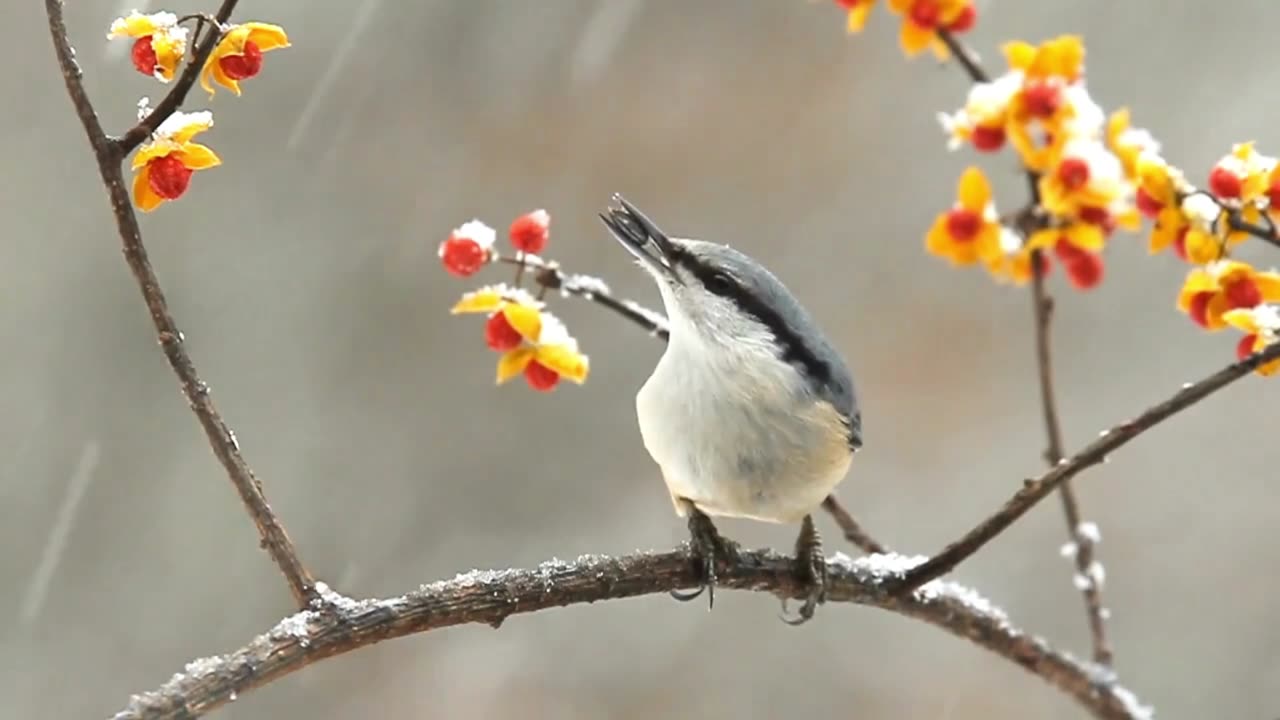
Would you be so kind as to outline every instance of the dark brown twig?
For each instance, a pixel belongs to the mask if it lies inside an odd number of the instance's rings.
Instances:
[[[284,575],[298,605],[304,607],[316,598],[313,578],[301,562],[291,541],[263,495],[261,485],[241,455],[234,435],[220,415],[184,346],[183,336],[168,309],[167,302],[144,247],[137,218],[126,187],[121,163],[125,153],[124,145],[112,142],[105,133],[84,87],[81,71],[75,59],[65,25],[62,0],[45,0],[53,45],[69,96],[87,136],[112,207],[125,258],[137,282],[157,333],[157,338],[191,408],[204,430],[214,454],[223,466],[257,528],[261,543]],[[223,4],[225,9],[236,4],[229,0]]]
[[[1280,249],[1280,241],[1273,223],[1269,217],[1264,216],[1266,225],[1257,225],[1244,220],[1239,210],[1228,210],[1227,220],[1229,228],[1234,231],[1242,232],[1259,239]]]
[[[1081,531],[1082,520],[1078,502],[1070,480],[1064,480],[1058,490],[1068,530],[1072,539],[1077,575],[1084,600],[1095,662],[1108,667],[1112,661],[1112,653],[1106,636],[1105,611],[1101,599],[1100,579],[1094,569],[1094,536],[1090,533]],[[1054,390],[1050,336],[1053,307],[1053,301],[1047,290],[1039,257],[1032,260],[1033,273],[1032,290],[1037,365],[1042,411],[1046,435],[1045,459],[1050,468],[1055,467],[1064,457],[1064,446]]]
[[[126,156],[143,142],[170,116],[179,109],[197,80],[206,61],[222,37],[221,26],[228,22],[239,0],[224,0],[213,18],[215,23],[207,26],[202,37],[199,33],[199,26],[193,41],[195,45],[193,54],[188,58],[186,65],[162,101],[144,118],[136,125],[118,138],[108,138],[120,157]]]
[[[661,593],[694,586],[700,581],[696,565],[685,550],[618,557],[584,556],[573,562],[547,562],[534,569],[474,571],[402,596],[381,600],[354,600],[323,592],[326,612],[305,611],[286,619],[245,646],[229,654],[197,660],[157,690],[134,696],[114,720],[172,720],[199,717],[253,688],[260,687],[319,660],[385,640],[462,624],[483,623],[497,627],[509,616],[556,607]],[[1135,720],[1149,716],[1135,696],[1094,667],[1052,650],[1043,641],[1013,627],[1005,615],[966,588],[941,581],[907,597],[895,597],[885,589],[898,567],[908,565],[908,558],[879,556],[868,559],[837,558],[828,562],[827,600],[878,607],[929,623],[990,650],[1067,693],[1095,717],[1110,720]],[[742,551],[733,566],[718,576],[717,586],[799,599],[807,592],[795,578],[793,559],[772,551]]]
[[[995,537],[1065,482],[1089,467],[1105,462],[1107,456],[1146,431],[1252,372],[1265,363],[1280,357],[1280,343],[1275,343],[1194,383],[1188,384],[1168,399],[1148,409],[1137,417],[1103,432],[1097,439],[1037,478],[1024,481],[1024,485],[994,513],[927,561],[908,572],[905,580],[896,588],[896,592],[907,592],[947,573]]]
[[[977,83],[985,83],[990,81],[990,77],[982,67],[974,52],[966,46],[953,34],[948,30],[940,29],[937,33],[952,55],[957,60],[972,82]]]
[[[842,531],[845,538],[857,547],[869,554],[881,554],[889,552],[888,548],[880,543],[867,533],[850,513],[845,509],[836,496],[832,494],[825,499],[822,504],[823,509],[827,511]]]

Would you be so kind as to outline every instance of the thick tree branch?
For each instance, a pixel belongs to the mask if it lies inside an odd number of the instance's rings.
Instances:
[[[300,560],[290,539],[264,497],[261,486],[239,451],[234,435],[214,405],[208,387],[200,377],[184,346],[183,336],[169,311],[166,299],[147,255],[122,171],[123,146],[112,142],[105,133],[84,87],[82,76],[67,34],[61,0],[46,0],[46,9],[55,52],[71,101],[87,135],[112,207],[125,258],[137,282],[157,333],[157,338],[191,408],[203,428],[214,454],[223,466],[257,528],[261,543],[281,570],[299,606],[304,607],[315,598],[314,581]],[[228,0],[223,9],[235,4]]]
[[[896,592],[907,592],[949,572],[1006,529],[1014,522],[1065,482],[1089,467],[1105,462],[1108,455],[1156,425],[1251,373],[1263,364],[1280,357],[1280,343],[1275,343],[1196,382],[1188,384],[1168,399],[1148,409],[1137,417],[1105,431],[1094,441],[1037,478],[1025,480],[1023,486],[993,514],[926,562],[909,571],[904,581],[896,588]]]
[[[400,597],[356,601],[326,591],[316,609],[295,614],[240,649],[228,654],[194,661],[157,690],[134,696],[114,720],[155,720],[199,717],[253,688],[260,687],[319,660],[385,640],[461,624],[482,623],[498,626],[511,615],[582,603],[662,593],[699,584],[699,569],[684,550],[617,557],[585,556],[573,562],[549,562],[528,570],[473,571],[448,581],[434,583]],[[1052,650],[1042,641],[1013,627],[1004,613],[971,590],[949,582],[935,582],[904,598],[888,592],[887,581],[915,560],[898,556],[875,555],[854,560],[837,554],[829,563],[828,601],[874,606],[933,624],[1004,657],[1069,694],[1098,719],[1133,720],[1149,717],[1149,711],[1128,691],[1115,683],[1104,669]],[[718,576],[721,587],[771,593],[783,598],[801,598],[805,592],[794,577],[794,559],[767,551],[742,552],[737,565]]]
[[[205,62],[223,35],[219,26],[206,26],[202,37],[193,39],[197,44],[183,71],[174,82],[170,90],[158,105],[135,126],[119,137],[109,140],[121,157],[126,156],[142,143],[170,116],[179,109],[197,80]],[[214,17],[219,25],[225,24],[229,19],[239,0],[224,0]]]

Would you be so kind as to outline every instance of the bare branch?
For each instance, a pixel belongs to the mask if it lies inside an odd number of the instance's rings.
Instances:
[[[845,538],[857,547],[869,554],[881,554],[889,552],[887,548],[867,533],[856,520],[843,506],[835,495],[831,494],[823,501],[822,506],[832,517],[836,523],[841,529]]]
[[[1082,520],[1078,501],[1070,480],[1064,480],[1058,490],[1069,534],[1075,549],[1074,558],[1077,577],[1085,579],[1080,588],[1084,600],[1093,649],[1094,661],[1107,667],[1112,663],[1113,655],[1106,636],[1105,611],[1102,604],[1100,582],[1094,570],[1094,539],[1090,534],[1079,532]],[[1051,469],[1063,459],[1065,453],[1054,388],[1050,334],[1054,300],[1048,293],[1040,260],[1037,256],[1032,263],[1033,272],[1032,293],[1038,375],[1042,409],[1047,441],[1045,459]]]
[[[977,57],[976,53],[962,43],[956,36],[946,29],[939,29],[937,32],[938,36],[944,43],[966,73],[971,81],[975,83],[984,83],[990,81],[990,77],[982,67]]]
[[[304,607],[315,597],[314,581],[300,560],[290,539],[265,499],[259,482],[242,456],[234,436],[213,403],[208,387],[200,377],[184,346],[183,337],[168,309],[167,302],[144,247],[137,218],[126,188],[121,164],[126,146],[114,143],[105,133],[84,87],[82,75],[68,37],[64,19],[62,0],[46,0],[46,9],[54,48],[71,101],[87,135],[112,207],[125,258],[139,286],[157,333],[157,338],[191,408],[204,430],[214,454],[223,466],[257,528],[262,544],[284,575],[299,606]],[[228,0],[223,4],[228,13],[235,2]]]
[[[699,584],[698,566],[684,550],[617,557],[585,556],[573,562],[547,562],[534,569],[475,571],[425,586],[404,596],[378,600],[353,600],[325,591],[317,608],[288,617],[244,647],[226,655],[197,660],[157,690],[135,696],[113,720],[154,720],[198,717],[237,697],[315,662],[385,640],[462,624],[483,623],[499,626],[508,616],[556,607],[667,592]],[[1006,658],[1070,695],[1098,719],[1129,720],[1150,717],[1131,692],[1116,684],[1103,669],[1051,650],[1044,642],[1013,627],[1003,613],[973,591],[949,582],[935,582],[908,596],[899,598],[888,591],[888,581],[912,561],[908,557],[876,555],[855,560],[837,554],[829,563],[828,600],[877,607],[933,624]],[[717,577],[720,587],[771,593],[784,598],[800,598],[807,592],[794,575],[794,559],[767,551],[742,552],[736,565]]]
[[[197,43],[186,66],[162,101],[144,118],[135,126],[119,137],[111,140],[120,156],[126,156],[143,142],[170,116],[179,109],[198,78],[205,62],[222,37],[221,25],[227,23],[239,0],[224,0],[214,17],[218,25],[206,26],[204,34],[201,38],[196,38]]]
[[[895,591],[905,593],[949,572],[956,566],[1006,529],[1014,522],[1065,482],[1089,467],[1105,462],[1107,456],[1151,428],[1249,374],[1265,363],[1280,357],[1280,343],[1275,343],[1196,382],[1187,384],[1170,398],[1148,409],[1137,417],[1103,432],[1099,438],[1037,478],[1026,480],[1023,486],[993,514],[926,562],[912,569]]]
[[[1259,239],[1275,247],[1280,247],[1280,236],[1270,218],[1265,212],[1262,216],[1265,224],[1261,225],[1251,223],[1245,220],[1240,210],[1230,209],[1227,219],[1230,230],[1242,232]]]

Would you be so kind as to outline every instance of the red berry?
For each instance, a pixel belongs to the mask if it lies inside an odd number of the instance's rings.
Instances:
[[[525,378],[529,386],[538,391],[550,391],[555,387],[559,380],[559,376],[555,371],[548,368],[534,360],[529,363],[526,367],[524,373]]]
[[[1104,233],[1109,234],[1113,232],[1116,227],[1116,221],[1106,208],[1094,206],[1085,206],[1080,208],[1078,215],[1081,221],[1093,225],[1101,227]]]
[[[946,29],[953,33],[957,34],[966,32],[974,27],[977,17],[976,7],[971,3],[963,7],[959,15],[948,24]]]
[[[1224,287],[1224,294],[1229,308],[1234,309],[1255,307],[1264,301],[1260,290],[1255,282],[1246,275],[1229,280]]]
[[[1068,261],[1064,260],[1064,269],[1071,283],[1077,288],[1083,290],[1093,288],[1101,282],[1104,270],[1104,265],[1101,256],[1093,253],[1081,251],[1079,255]]]
[[[519,216],[511,225],[509,231],[509,236],[512,246],[518,250],[527,253],[539,253],[545,248],[549,235],[549,216],[545,211],[539,210]]]
[[[246,41],[243,46],[242,54],[236,55],[228,55],[220,58],[219,64],[224,73],[233,80],[240,80],[256,76],[260,72],[263,62],[263,54],[257,45],[251,41]]]
[[[178,198],[188,189],[193,171],[185,166],[179,159],[171,155],[167,155],[148,161],[148,184],[153,191],[161,197],[170,200]]]
[[[158,59],[152,41],[152,36],[148,35],[137,39],[132,46],[131,57],[134,67],[141,73],[148,76],[154,76]]]
[[[928,30],[936,29],[940,19],[940,8],[936,0],[915,0],[908,14],[909,20],[917,27]]]
[[[1186,239],[1189,228],[1184,226],[1177,234],[1173,242],[1173,250],[1178,257],[1184,261],[1189,262],[1186,246]]]
[[[1006,138],[1005,129],[1001,126],[989,126],[979,125],[972,130],[971,141],[977,150],[984,152],[994,152],[1002,147]]]
[[[1203,291],[1196,294],[1191,298],[1188,309],[1188,315],[1194,322],[1203,327],[1208,327],[1208,318],[1207,314],[1209,303],[1214,298],[1215,293],[1211,291]]]
[[[521,345],[523,339],[519,332],[511,325],[504,312],[500,310],[489,317],[485,327],[485,338],[487,346],[491,349],[500,352],[505,352],[513,349]]]
[[[1057,171],[1058,178],[1068,190],[1079,189],[1088,183],[1090,175],[1090,168],[1085,160],[1075,157],[1069,157],[1062,160]]]
[[[1215,195],[1221,198],[1238,198],[1242,190],[1242,181],[1240,177],[1230,170],[1221,166],[1215,166],[1209,176],[1209,189]]]
[[[1035,117],[1042,118],[1050,118],[1061,106],[1063,98],[1061,88],[1058,84],[1049,81],[1039,80],[1031,80],[1023,87],[1023,99],[1030,114]]]
[[[834,0],[835,4],[844,9],[849,10],[855,9],[863,0]]]
[[[1085,251],[1071,243],[1064,235],[1057,239],[1053,248],[1054,252],[1063,263],[1067,264],[1075,261],[1085,254]]]
[[[982,226],[982,219],[977,212],[963,208],[956,208],[947,213],[946,222],[948,234],[956,241],[962,243],[973,242]]]
[[[1257,338],[1256,334],[1248,334],[1240,339],[1236,347],[1236,353],[1237,359],[1242,360],[1250,356],[1254,353],[1254,346]]]
[[[439,254],[445,269],[451,273],[460,277],[467,277],[478,271],[488,261],[488,251],[480,246],[476,241],[470,238],[452,235],[440,245]]]
[[[1280,210],[1280,176],[1277,176],[1271,183],[1267,191],[1268,200],[1272,209]]]
[[[1033,255],[1033,258],[1038,258],[1038,262],[1035,268],[1041,277],[1046,277],[1052,272],[1053,264],[1049,255],[1043,252],[1038,252]]]
[[[1163,206],[1149,194],[1142,187],[1138,187],[1136,194],[1136,206],[1140,213],[1149,218],[1156,218]]]

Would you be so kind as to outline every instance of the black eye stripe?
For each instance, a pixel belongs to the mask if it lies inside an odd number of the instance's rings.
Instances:
[[[699,280],[708,291],[732,301],[746,313],[754,318],[768,329],[778,343],[782,360],[795,366],[816,382],[826,384],[831,381],[831,368],[815,354],[783,319],[757,295],[746,288],[732,276],[708,265],[681,248],[673,247],[670,256],[674,263],[685,268]]]

